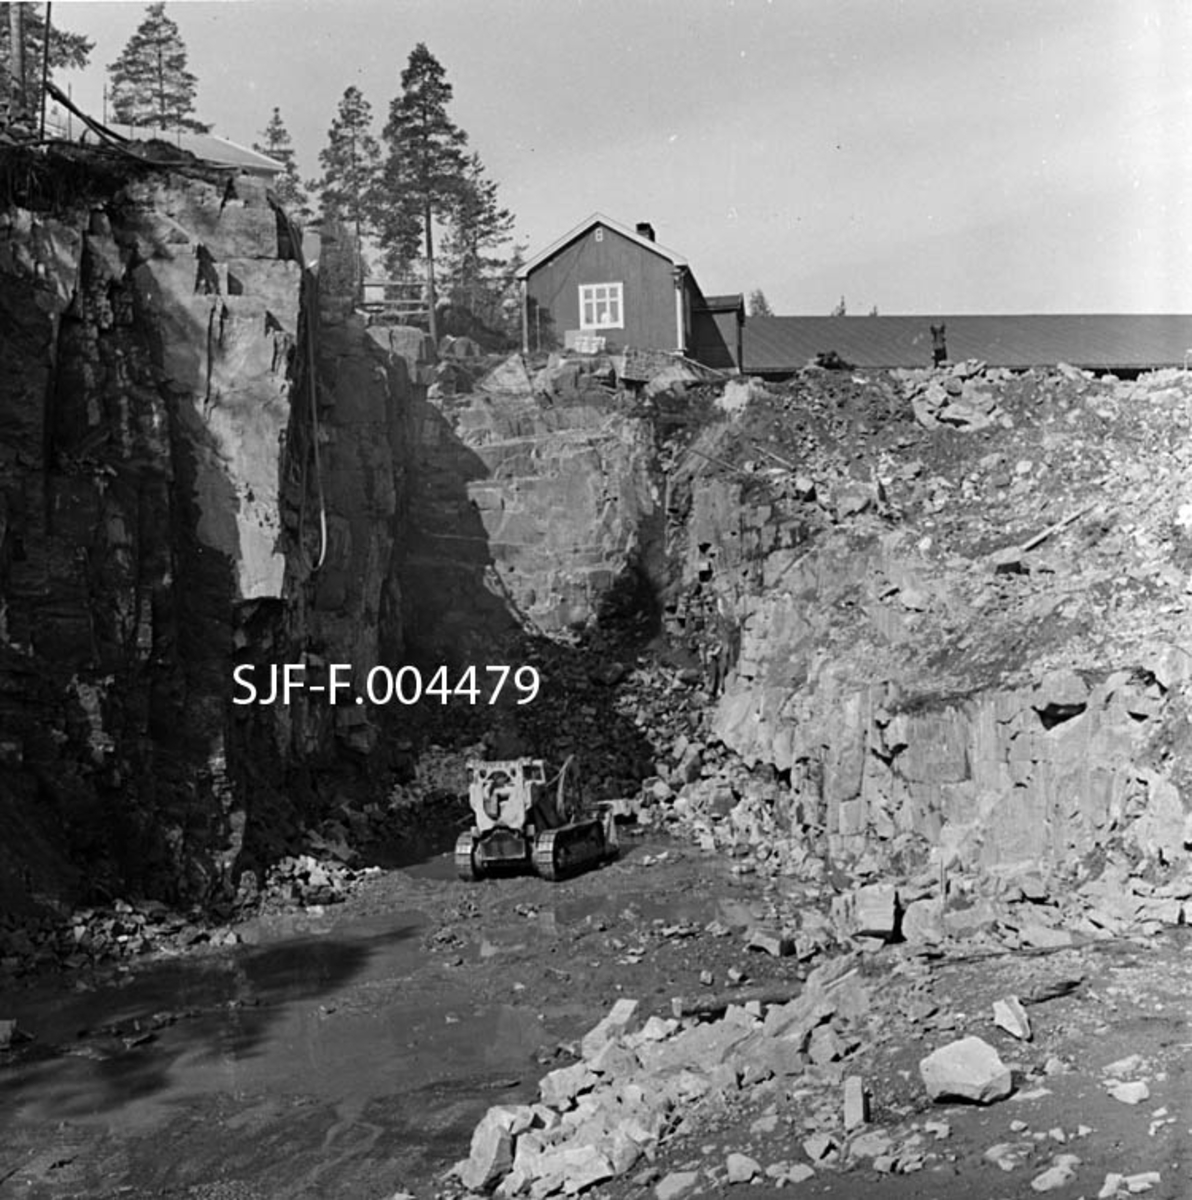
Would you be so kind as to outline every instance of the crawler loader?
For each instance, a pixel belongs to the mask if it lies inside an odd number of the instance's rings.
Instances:
[[[458,875],[465,880],[530,870],[553,881],[615,856],[617,848],[613,815],[584,818],[580,816],[575,761],[571,755],[554,778],[548,781],[543,760],[526,758],[497,761],[470,760],[467,765],[473,826],[459,836],[455,848],[455,862]]]

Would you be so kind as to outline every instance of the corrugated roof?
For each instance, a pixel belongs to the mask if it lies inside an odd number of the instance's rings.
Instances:
[[[688,265],[684,257],[637,233],[635,229],[612,220],[599,213],[594,213],[524,264],[516,273],[516,279],[525,279],[535,269],[553,257],[575,240],[598,224],[610,229],[647,250],[657,253],[677,267],[684,267]]]
[[[1104,370],[1181,366],[1192,343],[1192,315],[1037,315],[821,317],[748,317],[743,330],[744,371],[755,373],[789,371],[803,367],[818,354],[833,351],[854,366],[874,368],[921,367],[932,365],[932,325],[946,324],[946,353],[952,362],[978,358],[989,365],[1020,369],[1049,366],[1064,362],[1087,369]]]

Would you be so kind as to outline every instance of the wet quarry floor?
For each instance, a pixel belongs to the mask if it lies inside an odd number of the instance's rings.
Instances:
[[[532,877],[469,884],[455,879],[449,854],[374,877],[344,905],[280,915],[237,927],[245,945],[199,956],[147,963],[95,980],[59,974],[0,997],[0,1011],[36,1038],[0,1068],[0,1197],[380,1197],[405,1187],[420,1190],[465,1150],[472,1126],[492,1102],[531,1100],[554,1047],[592,1025],[617,997],[614,966],[586,956],[585,938],[627,910],[638,920],[710,920],[716,913],[710,896],[667,896],[660,875],[636,868],[632,849],[618,863],[555,885]]]
[[[746,949],[744,933],[767,890],[762,881],[688,847],[634,838],[615,863],[555,885],[532,877],[467,884],[454,878],[449,855],[375,875],[346,904],[262,918],[239,928],[243,945],[89,976],[56,973],[0,996],[0,1011],[35,1037],[0,1061],[0,1197],[150,1198],[380,1200],[405,1191],[420,1197],[451,1190],[445,1171],[467,1152],[471,1130],[490,1104],[533,1102],[540,1076],[569,1060],[559,1049],[594,1025],[620,996],[636,997],[648,1011],[669,1016],[672,997],[697,995],[736,969],[743,983],[796,993],[806,966]],[[917,1060],[936,1045],[964,1033],[998,989],[1019,988],[1040,963],[1013,957],[931,966],[936,1016],[905,1036],[868,1038],[846,1065],[874,1092],[875,1123],[945,1120],[949,1128],[917,1174],[893,1175],[829,1164],[782,1194],[880,1197],[1021,1196],[1057,1152],[1074,1152],[1082,1165],[1054,1197],[1096,1196],[1107,1173],[1161,1172],[1148,1195],[1171,1198],[1192,1195],[1192,1087],[1189,1083],[1192,952],[1177,933],[1155,941],[1064,952],[1082,987],[1032,1010],[1038,1032],[1032,1045],[998,1043],[1023,1079],[1016,1097],[987,1108],[929,1105],[917,1076]],[[595,1189],[606,1196],[654,1195],[654,1183],[672,1171],[713,1169],[701,1189],[715,1194],[716,1164],[736,1149],[766,1162],[806,1159],[800,1145],[814,1125],[771,1084],[743,1091],[728,1108],[692,1117],[628,1178]],[[1105,1064],[1135,1053],[1150,1087],[1147,1102],[1127,1106],[1108,1096],[1098,1073]],[[878,1029],[899,1015],[898,949],[876,954],[871,990]],[[985,1156],[999,1142],[1018,1146],[1014,1170]],[[733,1195],[769,1195],[777,1188],[734,1186]],[[1066,1066],[1039,1084],[1045,1058]]]

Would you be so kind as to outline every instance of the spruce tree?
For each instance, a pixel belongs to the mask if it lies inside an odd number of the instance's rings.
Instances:
[[[166,15],[164,1],[147,5],[146,15],[115,62],[110,64],[112,120],[124,124],[206,132],[210,127],[194,119],[197,78],[187,70],[187,52],[176,24]]]
[[[473,152],[465,161],[458,192],[450,211],[442,251],[447,292],[452,302],[466,307],[486,324],[494,324],[499,315],[500,303],[505,289],[507,260],[496,253],[511,238],[514,221],[513,215],[499,204],[496,183],[487,177],[478,154]]]
[[[0,100],[9,100],[9,92],[22,94],[25,113],[31,117],[40,111],[42,100],[42,68],[45,45],[46,22],[43,5],[28,3],[0,3],[0,62],[4,68],[6,93]],[[48,64],[51,76],[55,69],[82,69],[87,65],[94,43],[83,35],[69,32],[52,22]],[[13,26],[21,26],[23,55],[14,56]],[[14,79],[14,62],[20,58],[23,69],[23,80]]]
[[[753,290],[749,295],[748,303],[749,307],[749,315],[757,317],[774,315],[762,288]]]
[[[274,191],[278,201],[295,220],[306,223],[310,220],[311,212],[308,198],[299,175],[291,138],[282,119],[279,108],[274,106],[269,123],[260,135],[261,141],[253,144],[253,149],[283,164],[284,172],[275,178]]]
[[[327,146],[319,153],[319,163],[323,170],[322,176],[311,184],[318,194],[323,219],[344,221],[352,227],[358,243],[372,232],[380,148],[370,129],[372,121],[371,107],[358,88],[350,86],[344,92],[328,134]]]
[[[392,100],[383,138],[388,152],[383,172],[384,205],[378,209],[378,234],[389,268],[410,264],[418,255],[420,241],[426,266],[430,334],[437,341],[434,225],[449,221],[464,188],[466,134],[446,115],[453,93],[443,68],[422,42],[413,49],[401,78],[401,93]]]

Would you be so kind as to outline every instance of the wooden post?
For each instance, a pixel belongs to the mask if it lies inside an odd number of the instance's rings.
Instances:
[[[24,5],[20,3],[9,3],[11,91],[11,120],[18,121],[27,116],[24,31]]]
[[[46,84],[48,80],[50,42],[52,34],[51,20],[52,10],[52,0],[47,0],[45,17],[43,55],[41,83],[39,140],[44,140],[46,125],[47,93]]]
[[[438,345],[436,302],[434,266],[434,256],[432,221],[432,209],[428,198],[424,212],[426,236],[427,272],[428,314],[428,330],[437,355]]]

